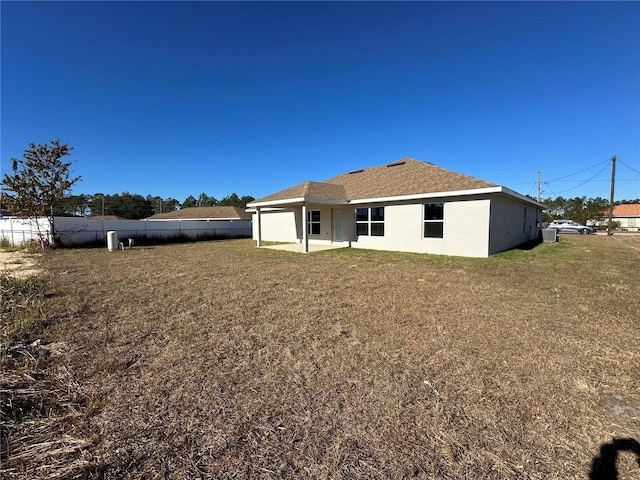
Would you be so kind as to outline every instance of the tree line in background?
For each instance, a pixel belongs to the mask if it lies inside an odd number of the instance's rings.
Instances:
[[[99,193],[91,195],[82,194],[65,196],[60,202],[58,208],[58,213],[79,216],[96,216],[113,215],[130,219],[140,219],[149,217],[157,213],[163,213],[175,211],[183,208],[196,207],[229,206],[245,208],[247,204],[255,199],[251,196],[244,196],[240,197],[235,193],[224,197],[220,200],[202,193],[196,198],[190,194],[182,203],[171,197],[165,198],[149,195],[145,196],[124,192],[120,194],[105,194]]]
[[[170,197],[164,198],[150,195],[146,197],[136,194],[125,192],[121,194],[107,195],[100,194],[88,195],[70,195],[63,198],[58,209],[60,213],[82,216],[91,216],[112,215],[132,219],[146,218],[157,213],[164,213],[191,207],[233,206],[245,208],[247,203],[256,200],[251,196],[245,196],[239,197],[235,192],[219,200],[202,192],[197,198],[191,195],[182,202]],[[555,198],[548,198],[541,201],[550,208],[544,212],[542,220],[547,222],[556,219],[570,219],[583,224],[589,223],[594,224],[607,218],[609,205],[609,200],[600,197],[592,198],[583,197],[567,198],[560,196]],[[640,199],[616,201],[615,204],[634,203],[640,203]]]
[[[31,217],[48,217],[54,232],[54,215],[65,214],[80,216],[93,216],[112,215],[132,219],[142,219],[156,214],[192,207],[233,206],[243,208],[255,198],[250,196],[239,197],[235,192],[219,200],[202,193],[196,198],[190,194],[182,203],[175,199],[149,195],[145,197],[127,192],[112,195],[98,193],[91,195],[69,195],[72,186],[82,179],[79,177],[71,178],[70,173],[71,160],[67,162],[63,159],[70,155],[73,148],[52,139],[48,144],[36,145],[31,142],[22,159],[12,158],[12,174],[5,173],[0,183],[3,189],[0,195],[0,208],[16,215]],[[609,201],[600,197],[593,198],[579,197],[566,199],[560,196],[554,199],[549,197],[542,202],[549,207],[543,214],[543,222],[561,218],[573,220],[583,224],[593,224],[608,218]],[[616,201],[615,204],[640,203],[640,199]]]
[[[559,196],[554,199],[549,197],[541,202],[549,207],[543,214],[543,221],[547,222],[556,219],[569,219],[582,224],[595,224],[608,218],[609,201],[601,197],[591,198],[584,197],[566,198]],[[640,198],[633,200],[624,200],[616,202],[614,204],[636,203],[640,203]]]
[[[53,140],[48,143],[37,145],[31,142],[25,151],[22,159],[12,158],[12,174],[5,173],[0,182],[0,210],[24,217],[47,217],[54,233],[54,216],[62,214],[78,216],[94,216],[113,215],[130,219],[143,219],[158,213],[169,212],[188,207],[233,206],[245,208],[247,203],[253,201],[255,197],[247,196],[239,197],[235,192],[219,200],[202,192],[197,199],[190,194],[182,203],[175,199],[149,195],[145,197],[127,192],[112,195],[99,193],[94,194],[69,195],[70,190],[82,177],[70,177],[70,167],[73,161],[64,161],[65,157],[71,155],[72,147],[57,140]]]

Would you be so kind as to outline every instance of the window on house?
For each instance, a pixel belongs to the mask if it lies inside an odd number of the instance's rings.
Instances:
[[[523,233],[526,233],[527,215],[527,208],[525,205],[524,209],[523,218]]]
[[[444,228],[444,203],[430,203],[424,205],[424,238],[443,238]]]
[[[357,235],[368,236],[384,236],[384,207],[373,207],[369,208],[360,208],[356,209],[356,231]]]
[[[371,209],[371,236],[384,236],[384,207],[376,207]]]
[[[357,208],[356,211],[356,231],[357,235],[368,235],[369,221],[369,208]]]
[[[313,210],[307,212],[307,230],[308,234],[315,235],[319,235],[321,231],[321,220],[320,210]]]

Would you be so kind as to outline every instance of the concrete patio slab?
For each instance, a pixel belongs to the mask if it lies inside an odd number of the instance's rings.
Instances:
[[[303,253],[302,243],[292,243],[288,244],[263,245],[259,248],[265,248],[284,251]],[[328,250],[343,248],[348,248],[344,245],[318,244],[309,244],[309,253]]]

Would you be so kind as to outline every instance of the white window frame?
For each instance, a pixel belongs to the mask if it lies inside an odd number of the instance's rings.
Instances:
[[[356,236],[365,236],[384,237],[385,235],[384,219],[385,215],[385,206],[379,207],[364,207],[356,208],[355,212],[356,226]],[[366,220],[358,220],[358,210],[366,210]],[[374,211],[382,214],[382,220],[373,220],[373,215]],[[373,233],[373,226],[382,226],[382,234],[377,233]],[[366,233],[358,233],[358,225],[366,225]]]
[[[321,210],[308,210],[307,213],[307,231],[308,235],[321,235]],[[317,226],[317,233],[313,233],[313,227]],[[313,219],[315,213],[317,213],[317,220]]]
[[[445,216],[444,212],[445,208],[445,202],[430,202],[423,204],[423,212],[422,216],[423,220],[422,237],[424,239],[443,239],[445,234],[444,221]],[[440,205],[442,210],[442,214],[441,218],[426,219],[429,205]],[[428,224],[441,224],[441,235],[437,236],[427,235],[425,229]]]

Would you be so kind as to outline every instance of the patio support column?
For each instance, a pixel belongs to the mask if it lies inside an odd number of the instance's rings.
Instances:
[[[256,207],[256,220],[257,240],[257,248],[261,247],[261,211],[260,207]]]
[[[302,232],[303,236],[302,241],[302,253],[309,253],[308,231],[307,216],[307,206],[305,201],[302,206]]]

